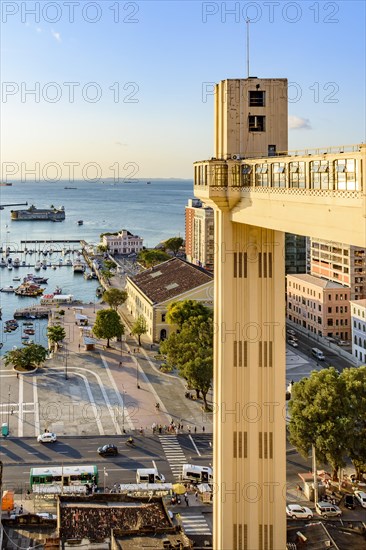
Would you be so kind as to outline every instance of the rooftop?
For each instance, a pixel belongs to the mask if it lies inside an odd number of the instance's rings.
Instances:
[[[288,274],[287,277],[299,280],[313,285],[325,289],[340,289],[349,290],[349,288],[339,283],[308,274]]]
[[[173,298],[187,291],[192,290],[213,280],[212,274],[199,267],[177,258],[173,258],[169,260],[153,267],[133,277],[128,277],[153,304],[159,303]]]
[[[353,305],[366,308],[366,299],[361,299],[357,300],[352,300],[350,301]]]

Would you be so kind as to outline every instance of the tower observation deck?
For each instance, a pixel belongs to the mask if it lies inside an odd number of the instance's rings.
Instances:
[[[216,487],[214,502],[214,549],[219,550],[283,550],[286,546],[286,513],[285,348],[285,263],[284,232],[341,242],[366,247],[366,144],[292,152],[287,151],[287,80],[249,78],[222,81],[215,89],[215,158],[194,164],[194,194],[215,211],[215,316],[214,355],[214,475]]]

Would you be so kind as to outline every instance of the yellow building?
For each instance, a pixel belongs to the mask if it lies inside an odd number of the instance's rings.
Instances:
[[[215,269],[214,401],[217,405],[214,421],[214,470],[216,489],[214,501],[214,550],[284,550],[286,546],[286,513],[285,352],[285,304],[284,233],[289,233],[342,242],[365,248],[366,178],[366,145],[288,152],[287,141],[287,81],[283,79],[250,79],[226,80],[215,86],[215,156],[210,160],[194,163],[194,195],[215,210]]]
[[[171,332],[175,330],[174,326],[170,325],[166,322],[166,314],[170,303],[189,299],[198,301],[209,307],[213,307],[213,276],[208,272],[177,258],[173,258],[141,273],[133,277],[127,277],[126,289],[128,293],[128,298],[126,304],[129,313],[136,319],[141,315],[146,319],[147,329],[147,337],[153,342],[158,342],[167,338]]]

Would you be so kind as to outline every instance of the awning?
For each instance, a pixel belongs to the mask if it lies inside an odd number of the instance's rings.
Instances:
[[[88,317],[85,315],[79,314],[75,314],[75,319],[78,320],[88,320]]]

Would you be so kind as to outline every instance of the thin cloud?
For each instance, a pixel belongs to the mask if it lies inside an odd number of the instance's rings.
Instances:
[[[121,143],[123,142],[116,141],[115,144],[116,146],[121,147],[125,147],[128,145],[125,143]]]
[[[289,116],[289,128],[295,130],[300,129],[304,129],[308,130],[312,128],[311,125],[310,121],[311,120],[296,116]]]
[[[61,37],[60,33],[57,32],[53,30],[51,30],[51,33],[53,37],[54,37],[56,41],[61,42]]]

